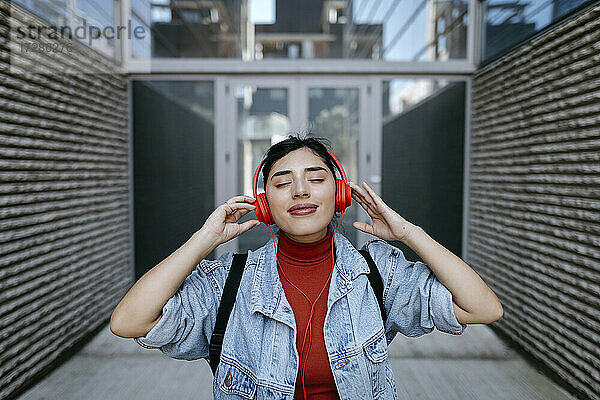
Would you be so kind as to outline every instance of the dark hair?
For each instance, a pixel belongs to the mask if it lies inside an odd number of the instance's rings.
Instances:
[[[329,139],[321,137],[316,137],[309,133],[302,137],[297,133],[295,134],[289,134],[287,138],[273,145],[268,149],[262,169],[263,181],[263,190],[266,190],[266,184],[269,173],[274,163],[292,151],[306,147],[312,151],[323,160],[325,164],[331,171],[335,179],[336,175],[335,172],[337,168],[333,159],[328,152]],[[333,227],[330,223],[330,229],[332,233],[337,224],[336,217],[340,213],[334,212],[334,219],[332,219]],[[340,171],[339,175],[342,176]]]

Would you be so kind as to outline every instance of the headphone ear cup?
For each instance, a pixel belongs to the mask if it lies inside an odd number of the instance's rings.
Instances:
[[[267,224],[270,225],[274,223],[266,197],[265,192],[257,194],[256,199],[256,207],[254,210],[258,220]]]
[[[341,179],[336,179],[336,197],[335,212],[341,212],[351,205],[351,188],[348,183]]]

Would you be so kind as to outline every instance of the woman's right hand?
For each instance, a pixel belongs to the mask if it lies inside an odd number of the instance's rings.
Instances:
[[[238,224],[237,221],[243,216],[249,212],[254,210],[256,206],[253,204],[256,200],[251,196],[240,195],[232,197],[215,209],[207,219],[201,229],[214,239],[215,247],[228,241],[240,235],[255,226],[260,224],[260,221],[254,219]]]

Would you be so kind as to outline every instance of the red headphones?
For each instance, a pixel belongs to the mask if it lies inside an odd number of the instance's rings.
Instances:
[[[337,212],[341,212],[351,205],[351,187],[347,182],[347,178],[343,168],[337,159],[332,153],[328,151],[341,173],[343,179],[335,179],[336,188],[335,211]],[[275,224],[268,204],[266,198],[266,193],[256,193],[257,178],[262,165],[266,159],[266,156],[256,169],[253,180],[253,196],[256,200],[256,207],[254,211],[257,217],[258,221],[263,222],[268,225]]]
[[[307,398],[304,377],[305,373],[306,363],[312,340],[312,318],[314,314],[316,303],[329,284],[333,270],[333,264],[329,276],[324,286],[315,300],[311,301],[308,296],[289,280],[282,269],[281,270],[283,276],[293,287],[301,293],[311,306],[311,310],[308,322],[304,334],[299,365],[304,397]],[[338,226],[331,236],[332,246],[332,260],[334,260],[333,247],[333,238],[343,219],[343,213],[345,209],[351,205],[351,188],[347,181],[347,178],[343,168],[337,159],[332,153],[328,151],[341,173],[343,179],[335,179],[336,188],[335,209],[336,212],[341,212],[342,216]],[[253,182],[253,196],[256,200],[256,207],[254,210],[258,220],[265,223],[273,236],[270,225],[274,223],[271,212],[266,199],[266,193],[256,193],[257,178],[261,167],[266,159],[266,156],[258,166],[255,172]],[[305,357],[303,355],[304,346],[307,334],[309,338],[309,342]],[[280,267],[277,258],[277,249],[275,249],[276,260],[278,267]]]

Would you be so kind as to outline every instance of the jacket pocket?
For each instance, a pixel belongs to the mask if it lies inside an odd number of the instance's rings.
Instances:
[[[373,398],[377,399],[381,397],[385,391],[386,381],[386,360],[388,356],[387,349],[387,342],[383,330],[382,330],[372,338],[366,341],[363,347],[366,358],[367,368],[369,372],[370,379],[373,392]]]
[[[256,376],[246,369],[236,364],[222,358],[221,358],[219,366],[219,389],[225,393],[238,395],[248,399],[253,399],[255,396],[257,388],[257,380]]]

